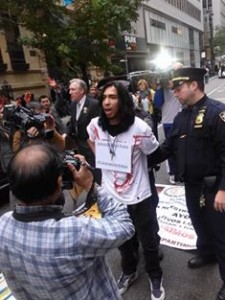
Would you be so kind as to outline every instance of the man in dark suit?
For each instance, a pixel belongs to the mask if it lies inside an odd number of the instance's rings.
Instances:
[[[71,118],[70,122],[68,126],[68,134],[74,138],[76,142],[77,147],[80,154],[84,155],[87,161],[91,166],[95,166],[95,158],[93,153],[89,147],[87,141],[89,137],[86,129],[92,118],[99,116],[100,108],[98,100],[93,99],[87,96],[88,88],[86,83],[82,79],[75,78],[70,81],[69,89],[69,93],[72,101],[71,106]],[[94,172],[94,177],[96,182],[100,184],[101,182],[101,171],[96,169]]]

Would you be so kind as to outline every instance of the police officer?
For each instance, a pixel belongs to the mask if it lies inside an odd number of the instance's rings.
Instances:
[[[175,117],[170,136],[165,141],[151,156],[152,164],[158,162],[162,161],[173,155],[175,156],[177,174],[177,180],[183,180],[185,187],[186,201],[192,223],[197,235],[197,255],[188,261],[188,268],[198,268],[210,263],[217,261],[219,265],[220,274],[223,281],[223,284],[217,296],[217,300],[225,300],[225,236],[224,232],[225,224],[225,104],[210,98],[204,93],[204,77],[206,70],[199,68],[182,68],[173,72],[173,84],[174,94],[185,108]]]

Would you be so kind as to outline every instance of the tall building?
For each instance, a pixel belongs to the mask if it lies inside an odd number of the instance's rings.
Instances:
[[[203,10],[204,14],[206,13],[210,14],[212,12],[213,16],[212,14],[213,27],[214,29],[218,26],[225,26],[225,0],[219,0],[215,1],[209,0],[203,0]]]
[[[127,63],[127,68],[129,72],[144,69],[154,68],[154,63],[157,67],[161,64],[165,66],[169,64],[169,60],[178,60],[187,65],[195,67],[199,67],[201,63],[201,56],[203,25],[202,0],[153,0],[144,2],[140,9],[140,16],[138,22],[134,24],[134,34],[124,36],[125,42],[130,39],[133,43],[133,47],[126,46],[125,59]]]
[[[45,60],[43,54],[37,49],[32,49],[18,44],[17,41],[20,35],[24,35],[29,33],[24,28],[16,24],[12,24],[12,25],[0,30],[0,91],[5,91],[13,98],[19,96],[28,91],[32,93],[36,96],[48,93],[47,82],[47,68]]]
[[[202,58],[203,62],[208,65],[214,67],[215,62],[215,58],[214,47],[217,45],[214,45],[213,40],[215,33],[217,27],[224,27],[225,25],[225,0],[219,0],[215,1],[209,0],[203,0],[203,4],[204,24],[204,37],[203,41]]]

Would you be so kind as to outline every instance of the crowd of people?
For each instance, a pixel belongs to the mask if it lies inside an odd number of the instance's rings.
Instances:
[[[30,93],[26,93],[12,102],[1,94],[1,166],[8,174],[11,193],[14,203],[13,210],[0,217],[0,269],[16,299],[111,299],[119,300],[134,281],[138,279],[139,244],[142,247],[152,300],[164,300],[166,296],[161,263],[159,227],[156,210],[159,199],[155,184],[154,171],[162,161],[168,160],[170,181],[173,185],[177,181],[184,183],[187,207],[194,228],[197,235],[197,255],[188,261],[188,268],[198,268],[217,261],[223,285],[217,295],[217,300],[225,300],[225,241],[223,230],[225,207],[225,105],[215,100],[208,98],[204,91],[205,68],[188,68],[176,63],[170,71],[164,85],[162,81],[150,83],[143,78],[138,81],[136,91],[132,91],[120,81],[107,80],[99,92],[96,84],[89,87],[81,78],[74,78],[69,83],[67,92],[61,89],[54,79],[49,79],[50,95],[42,95],[37,99]],[[74,186],[87,194],[87,198],[95,199],[102,217],[97,219],[90,216],[77,216],[72,212],[68,215],[63,212],[64,199],[62,186],[65,167],[69,173]],[[121,276],[115,281],[105,256],[108,250],[117,247],[121,256]],[[63,152],[68,149],[73,151],[73,155],[79,162],[79,167],[70,162],[64,163]],[[157,130],[160,114],[165,134],[165,141],[159,145]],[[69,115],[68,123],[64,124],[61,118]],[[5,110],[8,106],[7,121]],[[14,105],[10,111],[10,104]]]

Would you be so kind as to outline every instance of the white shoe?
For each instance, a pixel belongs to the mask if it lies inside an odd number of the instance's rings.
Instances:
[[[169,182],[173,185],[175,185],[175,176],[174,175],[170,175],[169,178]]]
[[[125,293],[129,287],[138,277],[138,273],[137,271],[133,273],[128,275],[124,273],[122,273],[118,281],[117,280],[117,284],[119,291],[119,292],[121,295]]]
[[[162,278],[152,278],[154,279],[149,279],[150,283],[151,293],[151,300],[164,300],[165,298],[165,291],[162,284],[163,281]]]

